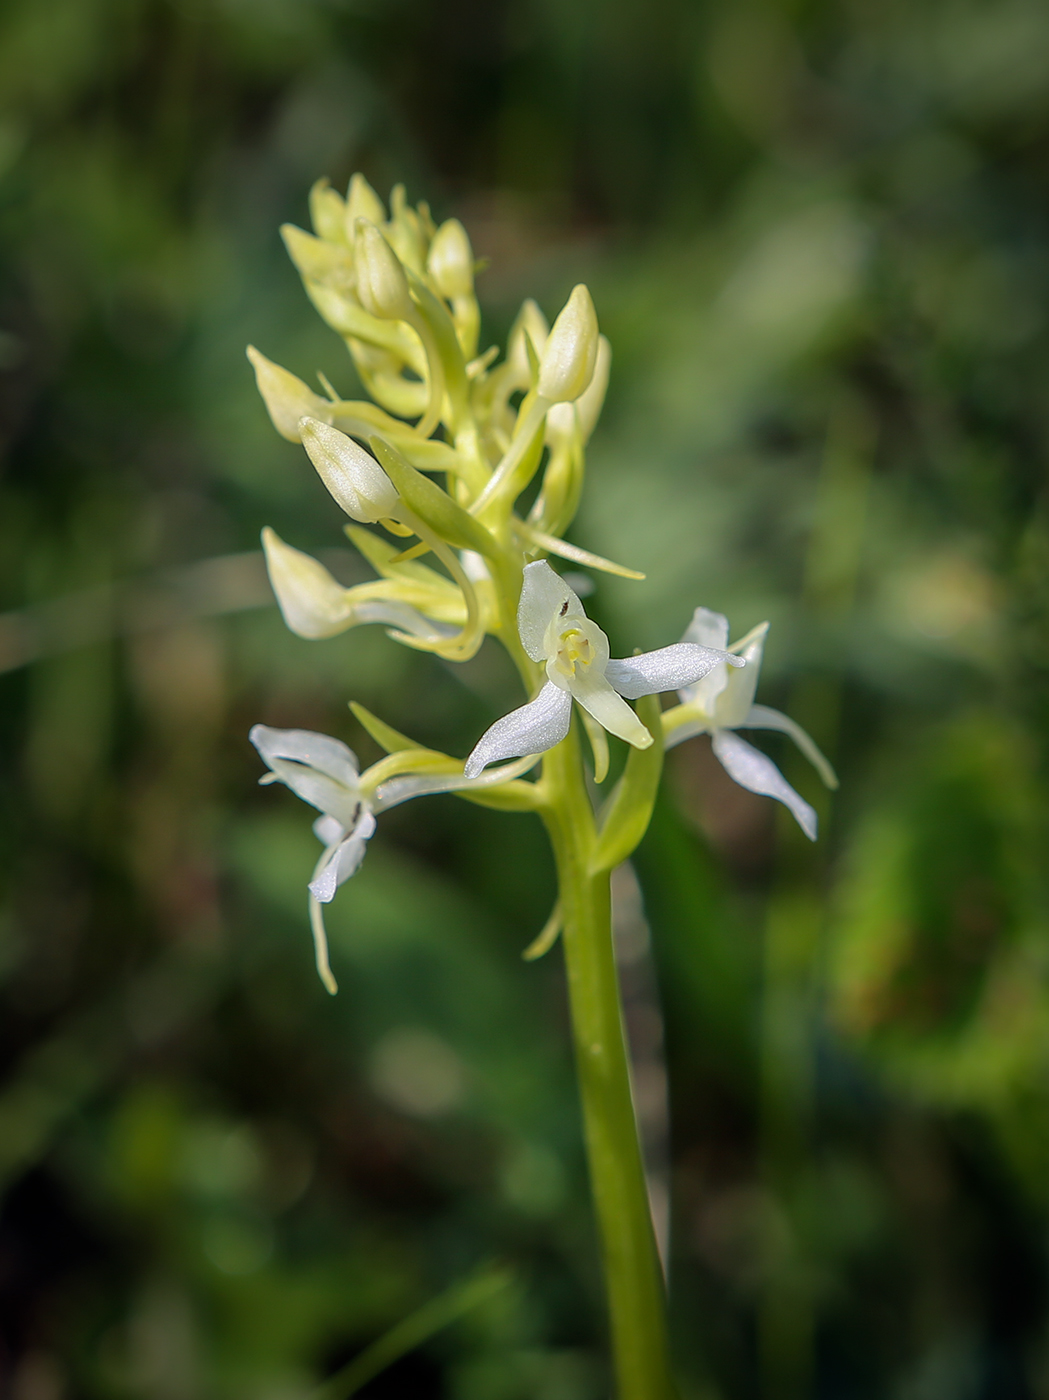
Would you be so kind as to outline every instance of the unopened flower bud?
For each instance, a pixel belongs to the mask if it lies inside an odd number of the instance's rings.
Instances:
[[[598,346],[598,323],[589,291],[581,284],[575,287],[568,301],[556,319],[541,355],[538,394],[551,402],[571,401],[580,397],[593,378]]]
[[[319,561],[287,544],[270,528],[262,530],[262,540],[269,577],[283,617],[288,627],[299,636],[310,639],[326,638],[344,630],[352,615],[352,609],[347,599],[347,590],[337,582]]]
[[[527,385],[530,377],[530,364],[525,342],[526,335],[531,342],[537,357],[542,355],[549,333],[549,326],[543,313],[535,301],[529,297],[522,305],[509,335],[507,356],[508,362],[512,364],[516,375]]]
[[[363,218],[356,223],[355,258],[358,297],[366,311],[382,319],[409,320],[414,310],[404,268],[378,228]]]
[[[416,211],[407,204],[404,184],[398,184],[391,192],[390,206],[391,212],[390,219],[384,232],[392,248],[404,267],[409,268],[418,276],[423,275],[427,240],[424,236],[422,224]]]
[[[598,341],[598,349],[593,376],[586,390],[574,403],[562,402],[554,405],[547,414],[547,441],[554,442],[578,428],[582,441],[586,443],[594,430],[602,409],[607,389],[611,362],[611,349],[608,341],[602,334]]]
[[[314,236],[291,224],[284,224],[280,231],[290,257],[304,280],[343,288],[353,286],[353,262],[348,249],[340,244],[335,244]]]
[[[458,219],[449,219],[440,226],[433,237],[428,257],[428,269],[435,285],[442,296],[448,299],[471,296],[473,289],[473,276],[474,258],[468,235]]]
[[[300,441],[299,423],[302,418],[307,417],[331,423],[331,405],[313,391],[302,381],[285,369],[269,360],[249,344],[246,352],[255,372],[257,386],[274,426],[283,438],[295,442]]]
[[[382,224],[386,218],[386,211],[380,198],[363,175],[358,172],[353,175],[349,184],[345,208],[345,238],[352,245],[355,240],[356,220],[363,218],[376,225]]]
[[[326,423],[307,416],[299,426],[302,443],[329,492],[347,514],[359,522],[372,523],[392,515],[399,501],[398,492],[385,472],[369,454],[348,436]]]
[[[316,234],[322,239],[338,243],[346,242],[346,211],[343,199],[330,185],[326,178],[320,178],[312,187],[309,194],[309,207],[312,225]]]

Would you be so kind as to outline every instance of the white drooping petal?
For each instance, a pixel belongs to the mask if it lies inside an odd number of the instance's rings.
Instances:
[[[610,660],[605,669],[606,678],[619,693],[629,699],[691,686],[723,663],[737,668],[744,663],[724,651],[688,642],[682,642],[630,658]]]
[[[605,729],[640,749],[648,748],[653,742],[652,736],[631,708],[613,688],[602,672],[592,669],[575,675],[569,683],[570,693]]]
[[[568,733],[571,717],[571,695],[548,680],[534,700],[496,721],[482,736],[464,764],[464,775],[469,778],[477,777],[487,765],[503,759],[543,753],[562,741]]]
[[[375,831],[375,819],[369,811],[362,809],[356,824],[338,844],[329,847],[321,857],[308,888],[312,896],[320,903],[330,902],[339,886],[357,872],[365,856],[367,841]]]
[[[772,761],[764,754],[730,731],[718,730],[712,734],[712,746],[714,753],[730,776],[741,786],[757,794],[772,797],[786,805],[810,840],[816,840],[818,819],[816,812],[789,784]]]
[[[738,643],[733,644],[733,650],[745,660],[746,666],[741,670],[732,670],[727,673],[726,684],[715,701],[713,715],[714,725],[718,728],[736,728],[743,724],[746,715],[752,705],[760,673],[764,643],[769,624],[765,622],[757,626]]]
[[[827,787],[833,790],[838,787],[838,780],[832,766],[808,734],[790,717],[775,709],[760,705],[753,705],[746,716],[740,727],[777,730],[790,736],[801,751],[814,766]]]
[[[544,560],[531,563],[523,570],[523,583],[518,612],[518,628],[524,649],[532,660],[537,662],[546,659],[545,644],[547,629],[558,616],[584,616],[582,603],[570,587]]]
[[[347,746],[328,736],[309,731],[272,729],[256,724],[249,733],[249,738],[271,770],[273,777],[262,781],[280,780],[305,801],[327,815],[333,817],[348,831],[354,828],[360,818],[362,806],[358,788],[358,774],[355,756]]]

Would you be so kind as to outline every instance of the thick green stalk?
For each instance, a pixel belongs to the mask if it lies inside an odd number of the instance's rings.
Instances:
[[[593,813],[586,789],[577,732],[574,725],[567,739],[545,757],[543,780],[547,804],[544,815],[556,857],[564,922],[563,939],[590,1176],[602,1243],[619,1400],[668,1400],[676,1394],[670,1367],[664,1284],[653,1231],[630,1087],[627,1055],[612,940],[609,873],[592,873],[596,839]]]

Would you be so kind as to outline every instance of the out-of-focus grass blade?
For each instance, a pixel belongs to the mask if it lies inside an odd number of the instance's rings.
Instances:
[[[373,1343],[314,1392],[311,1400],[348,1400],[369,1381],[396,1361],[460,1318],[498,1294],[512,1282],[513,1274],[508,1268],[487,1266],[476,1274],[454,1285],[425,1304]]]

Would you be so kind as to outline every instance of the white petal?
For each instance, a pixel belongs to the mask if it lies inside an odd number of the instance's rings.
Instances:
[[[346,745],[328,736],[309,731],[272,729],[256,724],[248,736],[275,776],[305,801],[334,818],[347,830],[353,828],[360,818],[362,806],[359,794],[356,758]]]
[[[773,762],[764,754],[730,731],[718,730],[712,736],[713,751],[729,775],[741,786],[755,793],[772,797],[787,805],[809,840],[815,840],[817,833],[817,815],[814,809],[789,785]]]
[[[759,625],[739,643],[732,645],[747,663],[743,671],[735,670],[728,673],[725,687],[717,698],[713,710],[714,725],[718,728],[736,728],[743,724],[744,719],[752,704],[760,673],[765,638],[769,624],[765,622]]]
[[[524,649],[533,661],[545,660],[544,642],[548,626],[558,616],[574,616],[585,615],[580,600],[570,587],[544,560],[534,562],[526,566],[518,613],[518,627]]]
[[[328,815],[322,815],[313,822],[312,829],[317,838],[327,847],[336,845],[343,840],[347,833],[344,827],[335,818]]]
[[[321,770],[336,780],[350,786],[356,786],[359,771],[357,757],[346,744],[336,738],[316,732],[297,729],[277,729],[256,723],[249,733],[249,738],[265,762],[269,763],[271,757],[290,759]]]
[[[729,624],[727,617],[704,607],[696,607],[693,617],[682,638],[682,642],[692,642],[704,646],[723,650],[728,646]]]
[[[721,664],[739,667],[741,662],[727,652],[688,642],[682,642],[630,658],[610,660],[605,669],[606,677],[620,694],[630,699],[689,686],[700,680]]]
[[[318,863],[309,886],[310,893],[320,903],[330,902],[339,886],[357,872],[366,852],[367,841],[375,830],[375,821],[370,812],[364,812],[355,829],[338,844],[329,848]]]
[[[777,730],[788,734],[813,765],[828,788],[835,790],[838,786],[838,780],[832,766],[808,734],[788,716],[770,707],[753,705],[740,727]]]
[[[487,765],[502,759],[542,753],[552,748],[567,736],[571,718],[571,695],[548,681],[534,700],[496,721],[482,736],[464,764],[464,776],[477,777]]]
[[[581,673],[569,681],[572,696],[606,729],[636,747],[643,749],[649,747],[653,741],[652,736],[631,708],[612,687],[604,675],[592,669],[587,673]]]

